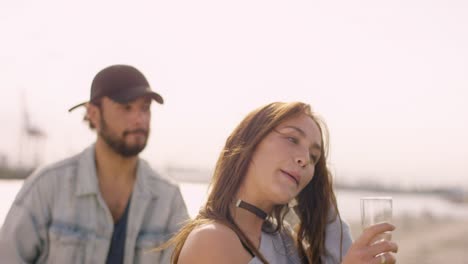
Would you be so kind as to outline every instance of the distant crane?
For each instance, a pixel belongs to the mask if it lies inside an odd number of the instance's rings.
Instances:
[[[23,92],[22,97],[22,121],[20,133],[19,161],[19,168],[34,168],[38,166],[41,162],[41,151],[44,151],[43,144],[46,137],[46,133],[40,128],[34,124],[31,120],[27,107],[26,99]]]

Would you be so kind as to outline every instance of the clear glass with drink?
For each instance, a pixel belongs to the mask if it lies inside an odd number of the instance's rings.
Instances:
[[[390,223],[392,222],[392,197],[376,196],[378,197],[361,197],[361,220],[362,228],[364,229],[372,225],[385,222]],[[372,243],[376,243],[385,240],[391,240],[391,232],[385,232],[377,237]]]

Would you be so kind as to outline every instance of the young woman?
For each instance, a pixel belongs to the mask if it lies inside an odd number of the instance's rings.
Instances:
[[[259,108],[248,114],[228,138],[216,165],[207,201],[195,219],[187,223],[169,243],[175,246],[171,262],[181,264],[260,263],[395,263],[395,256],[390,252],[396,252],[398,245],[389,241],[373,244],[373,239],[381,233],[395,229],[391,224],[381,224],[369,227],[352,245],[348,227],[341,221],[326,161],[327,143],[324,124],[311,110],[310,106],[301,102],[285,103],[275,102]],[[290,228],[285,219],[288,212],[297,214],[297,222],[294,228]]]

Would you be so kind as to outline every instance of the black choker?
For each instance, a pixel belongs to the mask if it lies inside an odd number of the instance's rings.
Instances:
[[[266,220],[268,215],[267,214],[266,212],[255,206],[240,199],[238,199],[236,203],[236,207],[242,208],[254,214],[260,218],[264,220]]]

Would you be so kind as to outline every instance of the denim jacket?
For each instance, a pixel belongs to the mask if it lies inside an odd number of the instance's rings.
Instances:
[[[89,263],[96,264],[105,263],[110,245],[114,223],[110,212],[99,191],[94,154],[94,146],[90,146],[78,155],[44,168],[38,170],[25,181],[12,206],[0,231],[0,263]],[[124,257],[124,264],[169,263],[171,250],[160,252],[147,252],[165,241],[180,228],[183,223],[189,216],[178,186],[160,177],[144,160],[138,159],[137,176],[132,195],[128,218]]]

